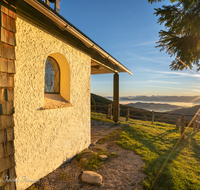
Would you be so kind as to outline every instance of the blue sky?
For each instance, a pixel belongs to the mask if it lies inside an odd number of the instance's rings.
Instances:
[[[159,48],[155,48],[160,29],[164,29],[164,26],[157,24],[157,17],[153,15],[155,7],[160,7],[165,4],[170,4],[168,0],[161,3],[150,4],[147,0],[66,0],[61,0],[60,14],[88,36],[130,70],[133,74],[133,76],[126,73],[120,73],[120,96],[153,95],[180,95],[184,96],[189,95],[198,95],[200,91],[200,75],[196,72],[195,67],[193,70],[175,71],[170,70],[169,65],[174,58],[170,58],[170,56],[164,52],[160,52]],[[113,74],[105,74],[101,75],[91,75],[91,92],[103,96],[112,96],[113,92]]]

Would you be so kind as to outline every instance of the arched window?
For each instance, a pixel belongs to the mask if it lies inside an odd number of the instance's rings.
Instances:
[[[45,64],[45,77],[44,92],[46,93],[50,93],[59,94],[60,92],[60,69],[58,64],[56,60],[53,58],[49,56],[48,57]]]

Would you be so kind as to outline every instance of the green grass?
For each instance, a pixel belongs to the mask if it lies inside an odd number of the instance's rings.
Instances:
[[[121,122],[126,125],[115,131],[100,141],[101,144],[107,141],[114,141],[120,146],[125,149],[134,151],[136,154],[140,155],[145,162],[142,170],[147,176],[143,182],[143,187],[146,189],[150,189],[160,170],[171,151],[178,140],[180,136],[180,130],[175,129],[175,125],[157,122],[156,121],[152,127],[151,122],[138,120],[130,120],[127,122]],[[193,133],[191,128],[186,131],[185,139],[180,141],[178,145],[170,157],[159,176],[155,183],[153,187],[154,190],[200,190],[200,133]]]
[[[77,159],[78,160],[81,167],[88,170],[93,170],[93,171],[98,169],[99,168],[103,166],[103,161],[99,159],[99,155],[105,155],[109,156],[109,154],[105,149],[98,147],[93,147],[93,150],[90,150],[86,149],[82,151],[82,152],[78,154]]]
[[[36,185],[32,185],[32,186],[27,189],[30,190],[36,190],[38,189],[34,186]]]
[[[91,115],[91,119],[94,120],[98,121],[109,122],[113,123],[113,120],[111,119],[106,118],[106,115],[101,113],[92,112]]]
[[[77,155],[77,160],[79,161],[79,165],[83,168],[85,169],[94,171],[98,169],[99,168],[104,166],[104,161],[102,161],[99,157],[99,155],[107,155],[109,159],[115,158],[119,156],[119,155],[114,152],[109,153],[106,149],[96,146],[95,146],[90,149],[86,149],[81,152]]]

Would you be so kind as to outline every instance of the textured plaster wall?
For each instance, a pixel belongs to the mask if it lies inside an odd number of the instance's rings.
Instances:
[[[18,16],[16,24],[17,25],[16,42],[16,69],[14,95],[14,102],[15,112],[14,116],[15,126],[14,130],[15,140],[14,139],[15,149],[16,173],[19,180],[23,181],[25,175],[28,180],[37,180],[54,170],[67,160],[71,158],[83,149],[88,147],[90,143],[90,84],[91,58],[82,52],[72,47],[63,41],[37,27]],[[39,110],[44,104],[44,85],[45,63],[47,56],[56,52],[58,52],[65,56],[70,68],[70,102],[74,106],[65,108],[46,110]],[[17,189],[24,189],[30,186],[34,182],[17,182]]]

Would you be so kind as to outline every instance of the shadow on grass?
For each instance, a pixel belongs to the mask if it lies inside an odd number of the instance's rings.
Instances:
[[[147,175],[146,179],[143,183],[144,189],[150,189],[155,179],[157,179],[152,189],[156,190],[185,189],[195,189],[195,187],[190,184],[190,181],[184,182],[184,180],[176,180],[172,166],[171,168],[172,163],[174,168],[179,167],[179,162],[177,161],[175,166],[174,160],[176,161],[180,154],[183,149],[188,146],[188,142],[192,141],[191,142],[195,156],[198,157],[198,161],[200,158],[200,147],[197,143],[195,138],[192,137],[196,134],[188,133],[185,139],[180,141],[178,145],[169,158],[162,170],[158,178],[156,178],[159,172],[169,155],[170,155],[171,151],[178,140],[180,136],[179,132],[177,132],[177,129],[166,128],[165,132],[162,130],[157,132],[152,129],[152,131],[147,129],[147,132],[145,133],[144,125],[140,127],[126,125],[123,127],[123,131],[120,136],[120,138],[116,143],[126,149],[132,150],[136,153],[142,156],[142,157],[145,162],[144,171]],[[178,168],[179,171],[183,168]]]
[[[197,142],[197,141],[193,136],[197,133],[193,133],[191,140],[191,145],[193,149],[194,154],[191,156],[195,157],[200,163],[200,146]]]

